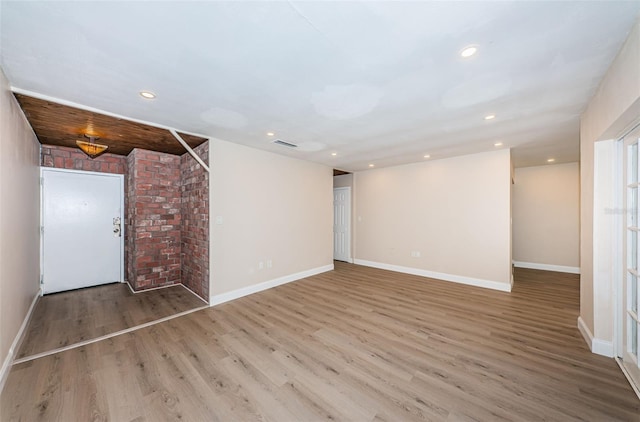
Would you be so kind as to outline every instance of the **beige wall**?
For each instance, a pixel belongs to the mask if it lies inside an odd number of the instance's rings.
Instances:
[[[353,174],[346,174],[344,175],[334,176],[333,179],[333,187],[336,188],[345,187],[349,187],[353,189]]]
[[[277,283],[293,275],[327,268],[333,266],[332,234],[333,218],[332,195],[333,183],[332,169],[325,166],[270,153],[220,140],[211,140],[210,148],[211,240],[211,283],[212,305],[221,301],[214,296],[243,289],[246,294],[262,283]],[[273,265],[268,269],[268,260]],[[258,268],[261,261],[264,268]]]
[[[577,269],[579,265],[579,163],[568,163],[564,164],[519,168],[515,168],[515,183],[513,187],[513,258],[517,265],[540,264],[551,266],[569,267]]]
[[[580,236],[581,308],[580,312],[582,323],[597,338],[606,341],[612,341],[613,333],[612,315],[595,322],[594,314],[602,315],[602,309],[611,309],[610,299],[602,300],[612,296],[608,293],[612,288],[611,284],[594,285],[593,272],[594,248],[593,235],[594,213],[594,142],[611,139],[621,135],[640,115],[640,22],[637,22],[621,50],[608,70],[594,96],[590,101],[581,118],[580,142],[581,160],[580,178],[581,182],[581,217]]]
[[[9,89],[7,81],[0,68],[0,247],[0,361],[3,365],[0,375],[0,387],[12,353],[11,347],[28,312],[30,306],[39,291],[39,276],[40,272],[39,255],[39,145],[19,106]]]
[[[508,290],[511,282],[510,217],[510,150],[500,150],[491,152],[361,172],[355,174],[357,215],[356,261],[366,261],[424,271],[424,275],[438,273],[441,278],[470,283]],[[412,257],[411,252],[420,252],[420,257]]]

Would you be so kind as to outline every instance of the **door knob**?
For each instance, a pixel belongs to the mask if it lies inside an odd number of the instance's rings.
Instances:
[[[121,237],[121,219],[120,217],[116,217],[114,218],[113,219],[113,232],[115,237]]]

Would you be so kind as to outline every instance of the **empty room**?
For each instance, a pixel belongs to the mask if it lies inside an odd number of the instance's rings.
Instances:
[[[0,1],[0,421],[461,421],[640,421],[640,210],[640,2],[634,1],[171,1]]]

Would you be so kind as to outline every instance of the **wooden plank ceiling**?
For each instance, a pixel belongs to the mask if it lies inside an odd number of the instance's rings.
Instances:
[[[76,140],[88,140],[84,134],[100,137],[95,142],[109,146],[107,153],[127,156],[134,148],[138,148],[178,155],[186,154],[186,149],[178,142],[168,130],[142,124],[27,96],[15,93],[15,95],[37,137],[42,144],[46,144],[76,148]],[[198,146],[208,139],[179,133],[191,148]]]

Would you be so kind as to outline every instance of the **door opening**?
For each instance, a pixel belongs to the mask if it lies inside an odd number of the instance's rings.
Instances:
[[[48,168],[43,168],[41,172],[42,180],[41,192],[42,196],[41,226],[42,268],[41,282],[44,294],[58,292],[114,282],[122,282],[124,278],[124,179],[123,175]]]
[[[333,228],[334,250],[334,260],[352,262],[351,255],[351,188],[347,187],[334,188],[334,223]]]

